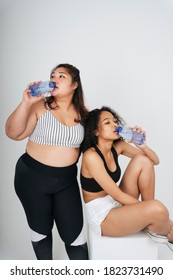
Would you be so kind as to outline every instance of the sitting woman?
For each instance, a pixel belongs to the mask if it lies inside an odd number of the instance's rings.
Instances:
[[[125,124],[123,120],[118,114],[108,107],[102,107],[101,109],[97,109],[90,111],[84,124],[85,130],[85,135],[83,145],[83,157],[81,171],[81,184],[83,191],[83,195],[85,203],[86,217],[91,228],[97,235],[116,237],[132,234],[143,230],[153,239],[158,242],[166,243],[171,250],[173,250],[173,224],[169,217],[168,209],[159,201],[154,199],[155,175],[153,166],[159,164],[159,159],[155,152],[146,145],[146,142],[140,146],[125,142],[116,131],[116,126]],[[121,175],[121,170],[118,161],[118,155],[123,155],[131,159],[118,186],[117,184]],[[132,128],[140,133],[146,134],[141,128],[136,127]]]

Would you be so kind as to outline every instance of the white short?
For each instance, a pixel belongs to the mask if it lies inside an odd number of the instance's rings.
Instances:
[[[95,199],[87,203],[85,203],[85,208],[86,218],[89,226],[92,231],[97,235],[101,236],[101,228],[100,226],[103,221],[106,217],[109,212],[112,208],[117,208],[122,206],[122,204],[116,201],[109,195],[106,196],[102,198],[99,198]]]

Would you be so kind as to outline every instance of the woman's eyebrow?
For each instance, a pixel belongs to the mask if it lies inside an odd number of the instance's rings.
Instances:
[[[68,75],[68,73],[64,72],[60,71],[62,72],[58,72],[59,74],[63,74]]]
[[[106,120],[110,120],[110,118],[106,118],[102,120],[102,122]]]

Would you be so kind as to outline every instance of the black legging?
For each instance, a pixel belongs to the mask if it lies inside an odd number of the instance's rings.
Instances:
[[[32,158],[26,153],[20,157],[16,165],[15,180],[15,190],[24,208],[29,226],[33,231],[47,236],[47,237],[38,242],[32,242],[36,255],[38,259],[52,259],[52,240],[51,233],[54,221],[55,221],[58,231],[62,240],[64,241],[67,253],[70,259],[88,259],[88,253],[86,244],[80,244],[83,246],[71,246],[70,244],[74,242],[81,232],[83,225],[83,216],[81,199],[77,179],[77,165],[75,164],[65,167],[53,167],[45,165]]]

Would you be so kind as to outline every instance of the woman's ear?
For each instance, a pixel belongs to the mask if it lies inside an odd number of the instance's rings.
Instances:
[[[74,84],[73,82],[73,87],[74,91],[78,86],[78,83],[76,82]]]
[[[98,137],[99,133],[96,129],[94,132],[96,137],[97,135]]]

